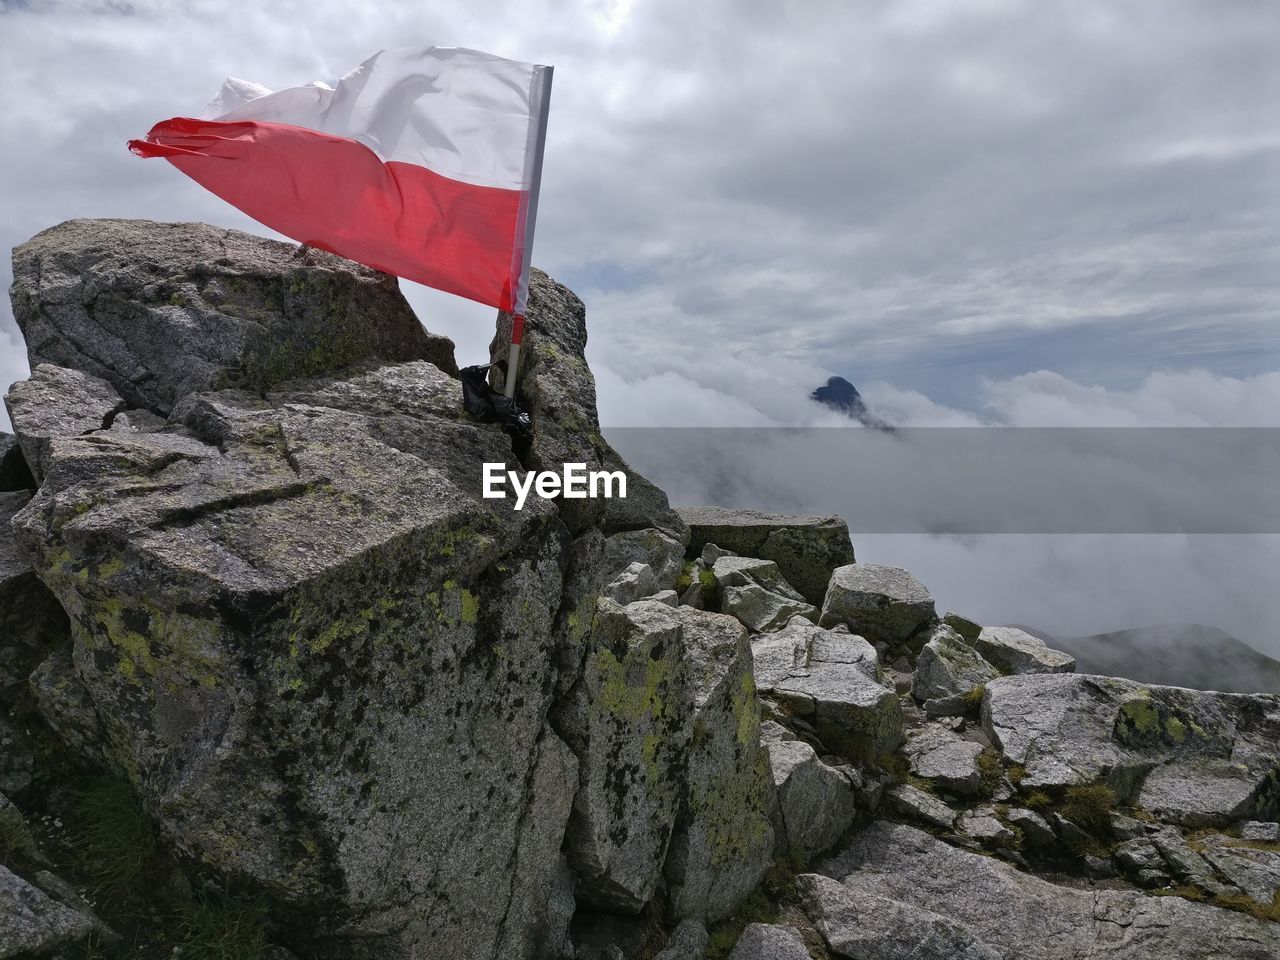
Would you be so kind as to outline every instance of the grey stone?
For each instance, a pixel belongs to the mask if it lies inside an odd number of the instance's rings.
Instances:
[[[80,371],[45,363],[33,367],[29,379],[14,383],[5,397],[5,403],[25,458],[37,483],[42,482],[51,465],[51,447],[56,442],[85,435],[109,426],[114,416],[127,405],[110,383]]]
[[[912,682],[912,696],[931,715],[962,713],[967,709],[966,695],[976,688],[998,677],[1000,672],[985,660],[950,627],[944,624],[939,624],[927,632],[925,642],[918,656]]]
[[[1180,833],[1175,828],[1165,827],[1151,834],[1149,840],[1159,852],[1177,878],[1190,882],[1213,878],[1213,869],[1206,860],[1190,847]]]
[[[721,591],[722,612],[735,616],[747,627],[757,633],[781,629],[794,616],[803,616],[811,620],[816,619],[817,609],[806,602],[783,578],[777,565],[772,561],[736,556],[716,559],[712,570]]]
[[[959,614],[948,611],[942,618],[942,622],[953,629],[965,642],[971,645],[975,642],[982,629],[980,624]]]
[[[648,528],[617,533],[606,539],[603,563],[605,569],[611,571],[620,570],[637,561],[645,564],[652,569],[658,585],[656,590],[668,590],[674,588],[683,568],[684,544],[657,529]]]
[[[586,903],[637,914],[655,893],[679,807],[693,719],[690,672],[692,668],[681,623],[672,608],[646,600],[623,607],[603,600],[595,617],[594,647],[559,719],[559,728],[580,760],[579,781],[566,841],[568,858],[578,877],[578,898]]]
[[[692,920],[683,920],[676,927],[663,950],[655,956],[653,960],[703,960],[710,937],[706,929],[700,922]]]
[[[1205,845],[1202,852],[1203,858],[1227,881],[1264,906],[1272,905],[1280,888],[1280,850],[1266,850],[1226,844]]]
[[[1013,831],[998,819],[994,806],[983,806],[962,813],[957,822],[957,827],[962,834],[986,844],[1003,845],[1011,843],[1015,838]]]
[[[679,600],[678,595],[675,590],[663,590],[641,599],[647,599],[655,601],[671,607],[675,607],[679,605]]]
[[[810,960],[810,953],[799,932],[794,927],[775,924],[751,923],[745,927],[728,960]]]
[[[1036,674],[1001,678],[988,684],[983,709],[983,729],[1008,760],[1026,766],[1022,789],[1058,787],[1095,782],[1107,782],[1121,803],[1132,803],[1165,820],[1195,826],[1232,822],[1249,817],[1270,816],[1280,805],[1280,788],[1270,776],[1280,760],[1280,697],[1228,694],[1144,685],[1122,679],[1060,674]]]
[[[782,851],[797,850],[809,855],[822,853],[836,843],[852,824],[856,813],[855,786],[844,773],[822,762],[812,747],[802,741],[777,739],[767,744],[774,783],[777,791],[777,813],[774,819],[775,833]]]
[[[509,439],[495,426],[469,423],[458,407],[457,383],[431,363],[351,368],[337,379],[296,382],[264,395],[229,390],[186,397],[161,432],[107,429],[52,444],[53,467],[14,529],[73,622],[73,671],[101,725],[100,747],[111,767],[129,774],[165,838],[183,854],[293,902],[329,905],[306,921],[317,937],[380,942],[376,950],[490,959],[537,933],[528,891],[550,888],[575,787],[546,719],[556,678],[557,620],[569,541],[552,505],[536,499],[519,512],[481,495],[476,463],[511,461]]]
[[[49,953],[62,946],[78,942],[98,930],[100,925],[94,917],[60,903],[0,864],[0,959]]]
[[[1049,647],[1037,637],[1014,627],[984,627],[974,643],[974,649],[987,661],[1004,674],[1050,673],[1069,673],[1075,670],[1075,660],[1067,654]]]
[[[640,562],[633,562],[614,580],[604,588],[603,594],[614,602],[625,605],[655,593],[658,589],[658,582],[652,569],[647,564]]]
[[[4,793],[0,791],[0,857],[11,864],[15,860],[21,860],[30,863],[43,863],[47,862],[21,812]]]
[[[820,623],[825,627],[844,622],[856,633],[873,642],[878,641],[895,644],[905,641],[914,631],[934,617],[934,602],[926,588],[907,571],[896,567],[868,564],[850,564],[839,568],[833,572],[823,604]]]
[[[1147,833],[1146,824],[1140,821],[1117,812],[1112,812],[1109,817],[1109,826],[1111,834],[1117,841],[1126,841],[1145,837]]]
[[[705,568],[711,568],[719,558],[738,555],[733,551],[724,549],[713,543],[708,542],[703,544],[701,552],[698,556]],[[692,527],[690,531],[691,538],[690,549],[696,549]]]
[[[665,869],[670,905],[674,916],[710,923],[730,915],[746,900],[772,864],[775,839],[770,817],[776,801],[768,753],[760,741],[760,707],[752,675],[752,650],[746,631],[733,618],[683,607],[672,609],[656,604],[639,603],[666,611],[682,625],[694,699],[693,729],[684,781],[685,790]]]
[[[64,646],[51,653],[31,674],[29,686],[39,712],[65,746],[75,755],[97,764],[106,763],[101,749],[105,739],[96,708],[87,690],[75,670],[72,645],[69,640]]]
[[[1045,849],[1054,845],[1057,839],[1056,835],[1045,819],[1034,811],[1021,808],[1010,808],[1006,814],[1006,821],[1021,832],[1025,846],[1036,849]]]
[[[623,471],[627,476],[627,497],[556,500],[561,517],[575,536],[596,525],[606,534],[656,528],[683,545],[689,541],[686,525],[669,505],[665,494],[626,464],[600,434],[594,377],[585,359],[587,336],[585,305],[573,292],[538,269],[531,269],[524,335],[519,360],[518,391],[531,415],[534,436],[523,464],[529,469],[561,471],[565,462],[584,463],[587,470]],[[490,348],[493,386],[502,388],[510,344],[513,316],[501,313]]]
[[[1112,851],[1117,864],[1127,873],[1135,876],[1142,871],[1152,871],[1161,872],[1165,871],[1165,861],[1153,844],[1145,838],[1135,838],[1121,843]]]
[[[934,781],[936,785],[950,792],[965,796],[976,796],[979,792],[982,780],[978,760],[984,747],[980,744],[960,737],[951,731],[931,724],[909,735],[902,749],[909,761],[911,772],[917,776]]]
[[[956,811],[940,799],[908,784],[895,784],[885,791],[885,798],[894,810],[905,816],[920,820],[942,829],[950,830],[955,826]]]
[[[430,361],[448,374],[456,374],[451,341],[427,334],[400,293],[396,279],[326,252],[202,224],[115,220],[72,220],[46,230],[15,249],[12,297],[15,317],[26,338],[31,367],[46,363],[77,369],[110,382],[131,405],[166,415],[184,395],[229,386],[262,391],[288,380],[328,373],[359,361]]]
[[[690,531],[690,550],[695,553],[708,543],[741,555],[775,561],[785,578],[810,604],[822,604],[833,569],[854,562],[854,553],[846,523],[838,517],[788,516],[761,513],[753,510],[718,507],[690,507],[678,509]]]
[[[782,631],[756,640],[752,646],[756,659],[756,685],[762,695],[784,713],[810,722],[828,751],[850,758],[874,759],[878,754],[893,750],[902,740],[902,708],[895,692],[881,680],[875,650],[860,636],[818,628],[802,617],[795,617]]]
[[[806,874],[797,878],[797,889],[809,917],[834,954],[854,960],[1005,960],[1002,953],[986,945],[964,924],[956,923],[931,910],[850,887],[824,875]]]
[[[31,786],[34,762],[30,740],[24,728],[7,716],[7,712],[0,712],[0,793],[19,794]]]
[[[1060,813],[1054,812],[1049,814],[1049,820],[1058,836],[1071,848],[1076,849],[1088,846],[1091,839],[1088,833],[1075,823]]]
[[[1057,885],[1025,873],[997,859],[958,849],[911,827],[880,822],[858,835],[850,848],[824,866],[824,871],[842,880],[845,887],[941,914],[951,924],[964,927],[1001,957],[1025,960],[1154,960],[1164,957],[1194,960],[1270,957],[1280,951],[1280,925],[1178,897],[1150,897],[1138,891],[1097,888],[1081,889]]]
[[[1252,821],[1244,823],[1240,830],[1241,839],[1268,842],[1280,842],[1280,823],[1272,822],[1265,822]]]

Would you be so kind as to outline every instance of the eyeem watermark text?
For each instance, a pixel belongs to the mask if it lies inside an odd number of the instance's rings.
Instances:
[[[520,511],[531,491],[543,499],[565,498],[572,499],[626,497],[626,474],[622,471],[588,471],[586,463],[565,463],[562,472],[548,471],[528,472],[508,471],[505,463],[485,462],[483,466],[483,497],[489,499],[504,499],[508,496],[505,488],[508,484],[515,493],[515,510]]]

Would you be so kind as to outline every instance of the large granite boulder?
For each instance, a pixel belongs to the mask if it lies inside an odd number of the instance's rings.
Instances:
[[[902,707],[892,687],[883,680],[874,648],[863,638],[842,631],[822,629],[802,617],[794,617],[783,631],[758,637],[754,643],[756,685],[762,695],[780,714],[795,716],[812,725],[828,751],[850,758],[874,760],[879,754],[893,750],[902,740]]]
[[[14,383],[4,400],[15,428],[24,457],[37,484],[42,481],[50,463],[50,446],[56,439],[80,436],[109,426],[115,415],[126,409],[126,404],[111,384],[104,380],[78,370],[42,363],[34,366],[30,379]]]
[[[458,408],[456,382],[430,362],[353,368],[337,379],[293,382],[265,395],[231,390],[189,395],[164,423],[118,416],[108,429],[54,441],[43,486],[14,525],[39,574],[71,616],[74,673],[101,727],[100,751],[133,782],[168,842],[220,873],[251,882],[283,907],[320,955],[398,956],[408,952],[466,957],[532,956],[543,932],[544,894],[561,871],[559,847],[577,783],[575,757],[545,722],[555,678],[556,629],[568,537],[551,504],[534,499],[520,512],[482,496],[479,462],[512,460],[508,438],[495,427],[469,423]]]
[[[89,912],[62,903],[0,864],[0,960],[48,955],[61,947],[80,941],[102,929],[100,922]]]
[[[689,557],[698,556],[706,544],[710,543],[743,556],[755,557],[776,562],[783,577],[811,604],[820,605],[824,599],[832,571],[838,567],[856,562],[846,523],[838,517],[795,516],[768,514],[748,509],[708,506],[679,508],[678,512],[689,528]]]
[[[1138,805],[1159,817],[1189,825],[1203,825],[1245,819],[1273,819],[1280,810],[1280,789],[1275,776],[1280,766],[1280,696],[1212,693],[1173,687],[1146,686],[1129,680],[1068,674],[1031,674],[999,678],[987,684],[982,713],[984,729],[1008,760],[1026,767],[1021,783],[1025,789],[1105,782],[1121,801]]]
[[[565,463],[585,463],[587,470],[621,471],[627,474],[627,498],[557,499],[563,518],[575,536],[592,526],[600,526],[607,534],[656,527],[683,545],[689,536],[685,524],[669,506],[666,494],[629,467],[603,437],[598,420],[594,377],[585,359],[587,336],[584,304],[572,291],[535,268],[531,272],[522,348],[519,356],[518,393],[532,416],[533,438],[523,462],[530,469],[560,471]],[[504,386],[513,320],[510,314],[501,314],[490,347],[493,385],[500,390]]]
[[[643,601],[624,606],[602,599],[595,612],[591,649],[580,677],[557,712],[557,725],[579,758],[579,781],[566,843],[569,860],[576,873],[578,897],[587,905],[638,914],[656,891],[681,799],[681,780],[687,763],[693,713],[689,657],[682,625],[667,605]]]
[[[25,336],[32,369],[43,363],[75,369],[110,382],[129,404],[165,415],[185,394],[230,387],[261,391],[287,380],[315,375],[373,358],[389,361],[428,360],[447,373],[456,373],[452,342],[426,333],[401,294],[396,279],[326,252],[199,223],[161,223],[133,220],[71,220],[49,229],[14,249],[12,298],[15,317]]]
[[[945,624],[938,624],[928,632],[927,639],[918,656],[916,667],[912,677],[911,695],[931,716],[963,714],[968,707],[967,696],[979,687],[1001,675],[999,670],[988,662],[951,627]]]
[[[752,648],[746,630],[733,618],[687,607],[669,608],[655,601],[646,602],[653,607],[665,610],[681,625],[689,660],[694,713],[683,799],[665,870],[671,909],[676,916],[712,922],[731,915],[753,891],[773,861],[775,838],[770,815],[776,802],[768,753],[761,744],[760,707],[753,676]]]
[[[711,570],[720,592],[722,612],[733,615],[754,633],[781,629],[795,616],[802,616],[812,620],[817,620],[817,609],[806,601],[783,577],[776,563],[772,561],[740,556],[722,556],[714,561]]]
[[[734,947],[728,960],[810,960],[811,955],[798,930],[793,927],[774,924],[753,923],[746,926]]]
[[[851,826],[856,815],[855,783],[846,771],[823,763],[811,745],[799,740],[772,739],[766,741],[777,798],[773,824],[780,852],[797,851],[807,856],[823,853],[834,845]]]
[[[935,616],[934,602],[927,589],[911,574],[902,568],[871,564],[850,564],[839,568],[833,572],[823,604],[820,623],[824,626],[847,624],[851,630],[871,641],[894,645],[904,641]]]
[[[1061,886],[1030,875],[996,859],[959,849],[910,826],[877,822],[857,837],[850,848],[822,866],[820,873],[837,880],[851,894],[847,902],[828,880],[800,886],[806,908],[826,918],[843,903],[866,903],[865,897],[877,897],[898,905],[898,915],[920,933],[955,935],[956,948],[972,951],[970,955],[1031,960],[1157,960],[1176,956],[1181,960],[1261,959],[1280,952],[1280,925],[1178,897],[1151,897],[1139,891]],[[846,932],[852,937],[875,936],[887,906],[860,917],[858,910],[843,914],[844,922],[819,928],[824,934]],[[893,957],[911,954],[867,952],[848,956]],[[838,940],[828,939],[833,950],[839,951]]]

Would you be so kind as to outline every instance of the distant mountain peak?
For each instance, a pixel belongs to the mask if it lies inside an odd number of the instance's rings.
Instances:
[[[894,428],[868,410],[859,392],[851,382],[840,376],[831,376],[826,384],[815,389],[810,396],[815,401],[860,422],[867,427],[892,433]]]

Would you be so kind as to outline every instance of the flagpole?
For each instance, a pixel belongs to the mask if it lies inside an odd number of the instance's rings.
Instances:
[[[529,191],[521,269],[518,281],[518,293],[513,314],[512,332],[503,395],[512,400],[515,395],[519,358],[525,322],[525,313],[533,242],[547,128],[553,68],[549,66],[537,66],[538,82],[537,116],[529,180]]]

